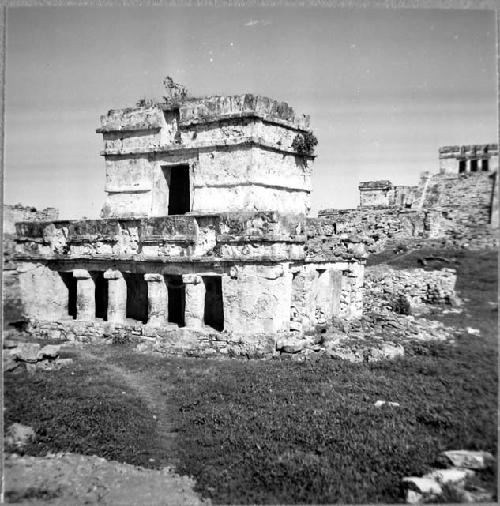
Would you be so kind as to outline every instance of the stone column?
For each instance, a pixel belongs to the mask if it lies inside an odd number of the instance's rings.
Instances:
[[[155,273],[148,273],[143,276],[148,285],[148,320],[147,324],[153,326],[162,326],[166,324],[168,317],[168,292],[163,275]]]
[[[124,322],[126,318],[126,311],[127,291],[126,282],[121,272],[109,269],[104,274],[104,278],[108,280],[108,293],[107,316],[107,321],[117,323]]]
[[[95,284],[89,272],[84,269],[73,269],[73,275],[77,280],[77,320],[94,320],[96,315],[95,294]]]
[[[185,285],[186,290],[185,297],[185,324],[187,328],[196,329],[202,328],[204,323],[205,297],[205,285],[201,276],[193,274],[182,275],[183,282]]]

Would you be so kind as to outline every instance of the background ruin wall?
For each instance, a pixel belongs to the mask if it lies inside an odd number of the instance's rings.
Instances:
[[[325,209],[318,212],[319,218],[328,221],[336,233],[355,235],[361,238],[370,252],[381,251],[389,240],[400,241],[421,239],[441,241],[441,246],[465,246],[475,248],[498,248],[498,150],[496,145],[476,146],[449,146],[440,149],[440,171],[436,174],[423,173],[417,186],[393,186],[390,181],[383,180],[360,183],[360,206],[356,209]]]
[[[8,320],[16,320],[22,317],[24,303],[21,296],[17,268],[17,263],[14,257],[15,253],[16,223],[21,221],[28,222],[39,222],[44,221],[57,220],[59,213],[57,209],[51,207],[39,210],[31,206],[24,206],[20,204],[3,206],[3,268],[2,272],[3,284],[3,316]]]

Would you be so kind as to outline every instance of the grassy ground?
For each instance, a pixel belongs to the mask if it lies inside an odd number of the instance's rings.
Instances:
[[[249,503],[400,502],[399,482],[402,476],[423,473],[433,464],[442,449],[483,449],[497,454],[497,313],[489,302],[496,301],[496,261],[491,254],[463,252],[453,254],[459,262],[459,288],[467,301],[467,314],[441,316],[452,319],[456,325],[480,328],[481,336],[462,335],[455,346],[428,343],[414,348],[412,356],[398,361],[369,364],[353,364],[327,359],[314,363],[297,363],[283,360],[257,361],[177,359],[140,355],[122,346],[75,352],[76,363],[73,368],[33,375],[7,375],[5,380],[6,426],[17,421],[34,426],[41,438],[26,450],[30,455],[62,450],[93,454],[150,467],[175,464],[179,473],[194,475],[200,493],[218,503]],[[386,258],[394,265],[416,266],[418,254]],[[374,408],[377,399],[399,402],[400,408]],[[491,485],[495,482],[493,473],[488,474]]]

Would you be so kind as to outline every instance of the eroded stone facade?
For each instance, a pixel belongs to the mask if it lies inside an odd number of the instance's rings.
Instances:
[[[456,270],[447,268],[434,270],[414,269],[395,269],[385,264],[367,267],[365,281],[365,307],[370,311],[379,311],[384,307],[389,307],[397,312],[403,311],[408,314],[422,313],[434,305],[451,305],[458,302],[455,290],[457,279]]]
[[[47,208],[39,210],[32,206],[26,206],[21,204],[3,205],[3,268],[2,272],[3,284],[3,315],[5,320],[12,321],[18,320],[22,314],[23,301],[20,294],[17,264],[15,258],[16,242],[15,244],[16,232],[16,222],[24,221],[27,222],[40,222],[57,219],[59,214],[58,210],[54,208]]]
[[[142,217],[191,212],[274,211],[285,213],[308,213],[310,205],[312,154],[298,154],[292,145],[296,136],[309,131],[309,117],[296,115],[288,105],[263,97],[246,94],[238,96],[191,99],[176,105],[169,103],[129,109],[113,110],[101,117],[101,126],[97,131],[103,134],[106,169],[106,200],[102,213],[102,217]]]
[[[16,233],[15,223],[22,221],[34,221],[32,222],[57,220],[60,212],[56,209],[51,207],[38,210],[34,207],[28,206],[24,206],[21,204],[17,204],[13,205],[3,205],[3,231],[4,237],[13,237]]]
[[[362,243],[326,232],[308,214],[310,206],[311,174],[314,153],[299,141],[311,135],[308,117],[296,115],[289,105],[262,97],[246,95],[149,104],[111,112],[101,118],[106,170],[106,197],[101,220],[18,222],[16,252],[22,298],[30,327],[42,334],[90,341],[104,337],[119,339],[124,332],[143,340],[154,339],[159,349],[192,354],[227,353],[237,355],[273,354],[279,335],[303,335],[335,317],[350,319],[361,315],[365,250]]]
[[[476,146],[447,146],[439,150],[440,171],[434,174],[424,171],[417,186],[394,186],[391,181],[383,180],[359,183],[360,203],[357,209],[326,209],[319,212],[319,218],[329,222],[336,233],[345,233],[361,237],[371,252],[381,251],[389,240],[403,241],[411,239],[441,241],[443,246],[481,248],[498,248],[497,230],[498,226],[498,148],[495,144]]]

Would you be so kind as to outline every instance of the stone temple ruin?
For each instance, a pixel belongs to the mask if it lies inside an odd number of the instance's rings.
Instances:
[[[347,319],[361,316],[365,250],[361,241],[338,233],[309,217],[314,139],[306,116],[296,114],[288,104],[253,95],[186,98],[185,93],[175,99],[139,104],[135,107],[110,111],[102,117],[98,133],[103,134],[106,175],[106,197],[100,220],[17,222],[16,257],[23,310],[29,329],[42,336],[89,341],[105,338],[118,340],[128,334],[142,341],[155,340],[159,347],[173,353],[251,355],[275,352],[277,339],[284,335],[303,335],[334,316]]]
[[[106,174],[105,199],[100,220],[60,220],[51,208],[35,214],[17,213],[16,236],[10,238],[10,259],[17,270],[10,270],[9,286],[16,287],[11,306],[20,306],[28,330],[42,336],[87,342],[136,340],[141,345],[170,353],[197,355],[267,356],[290,349],[303,350],[304,338],[334,321],[358,321],[363,315],[363,303],[369,312],[387,304],[379,289],[403,299],[412,307],[453,301],[456,276],[453,270],[433,273],[419,270],[402,277],[391,273],[365,270],[367,252],[377,252],[394,242],[417,240],[436,241],[439,246],[497,247],[498,207],[498,145],[444,147],[439,150],[440,171],[436,174],[424,173],[417,186],[395,186],[389,181],[360,182],[360,204],[357,209],[328,209],[320,211],[318,219],[309,216],[315,140],[307,116],[297,114],[285,103],[250,94],[189,99],[185,89],[170,81],[165,83],[169,96],[159,101],[140,101],[135,107],[113,110],[102,116],[97,132],[103,135]]]
[[[460,199],[459,190],[455,184],[458,180],[470,181],[470,176],[474,176],[473,183],[480,188],[475,193],[481,192],[486,202],[481,202],[481,206],[490,206],[488,220],[494,218],[493,207],[490,202],[494,196],[492,192],[498,168],[498,146],[493,144],[487,145],[459,146],[447,146],[439,149],[439,173],[431,176],[429,172],[423,172],[418,186],[395,186],[388,180],[364,182],[359,183],[360,201],[360,208],[387,207],[395,206],[410,209],[419,209],[432,207],[438,204],[452,206],[462,205]],[[446,195],[446,190],[450,188],[450,182],[454,187],[455,195]]]
[[[336,233],[358,234],[371,252],[376,252],[386,247],[388,241],[415,240],[435,240],[438,246],[489,248],[498,248],[498,146],[493,144],[482,145],[441,147],[439,151],[439,173],[423,172],[417,186],[396,186],[387,180],[364,182],[359,183],[360,203],[357,209],[325,209],[318,213],[324,224],[335,224]]]

